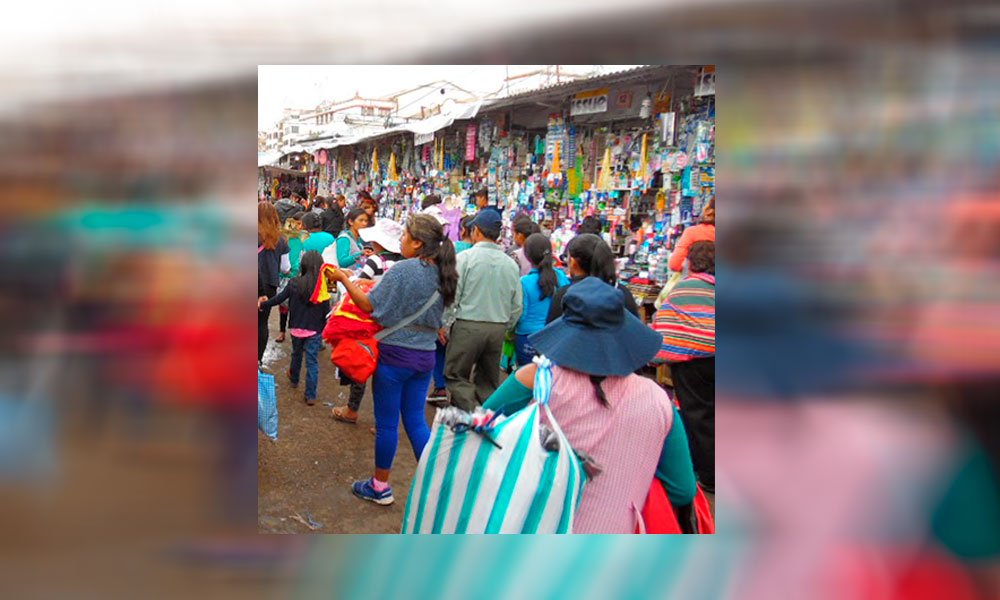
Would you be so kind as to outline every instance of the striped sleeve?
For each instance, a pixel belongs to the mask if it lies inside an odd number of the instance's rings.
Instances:
[[[382,270],[375,260],[374,258],[369,258],[365,263],[359,275],[364,278],[373,280],[382,275]]]

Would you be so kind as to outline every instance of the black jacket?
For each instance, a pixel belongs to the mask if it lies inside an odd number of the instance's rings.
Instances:
[[[304,210],[301,205],[287,198],[282,198],[275,202],[275,209],[277,210],[279,218],[281,224],[284,224],[285,220],[292,217],[299,212]]]
[[[273,307],[288,299],[289,317],[288,327],[306,329],[321,334],[326,324],[326,315],[330,312],[329,300],[316,304],[312,303],[299,292],[296,279],[292,279],[282,291],[264,303],[262,307]]]

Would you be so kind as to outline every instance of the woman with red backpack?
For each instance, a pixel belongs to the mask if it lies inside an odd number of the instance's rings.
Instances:
[[[374,476],[368,479],[353,482],[352,492],[360,498],[382,505],[392,504],[394,500],[388,481],[398,442],[398,424],[401,417],[415,455],[418,460],[431,434],[423,410],[435,360],[435,344],[444,309],[454,301],[458,282],[454,247],[440,223],[430,215],[418,214],[410,217],[401,239],[401,253],[406,260],[396,263],[384,276],[381,282],[367,294],[351,281],[351,272],[336,270],[331,278],[343,285],[355,305],[384,327],[392,329],[394,325],[406,324],[382,338],[378,345],[378,360],[372,383],[376,428]]]

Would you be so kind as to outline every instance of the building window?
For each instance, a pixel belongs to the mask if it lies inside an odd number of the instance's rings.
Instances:
[[[379,111],[380,116],[389,116],[391,112],[391,109],[387,108],[380,108]]]
[[[374,108],[369,106],[365,106],[367,107],[362,107],[362,116],[373,116],[374,114]]]

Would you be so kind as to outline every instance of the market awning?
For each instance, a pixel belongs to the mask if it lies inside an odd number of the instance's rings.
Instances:
[[[407,133],[426,135],[434,133],[450,126],[456,121],[472,119],[477,115],[482,105],[482,100],[468,105],[459,106],[447,115],[436,115],[429,118],[396,126],[377,133],[350,137],[345,137],[334,140],[326,140],[311,142],[307,142],[291,147],[281,157],[300,152],[306,152],[312,154],[321,149],[328,149],[352,145],[372,141],[396,134]]]
[[[294,170],[280,167],[273,165],[263,165],[258,167],[263,169],[267,172],[272,173],[295,175],[305,177],[309,174],[300,170]]]

